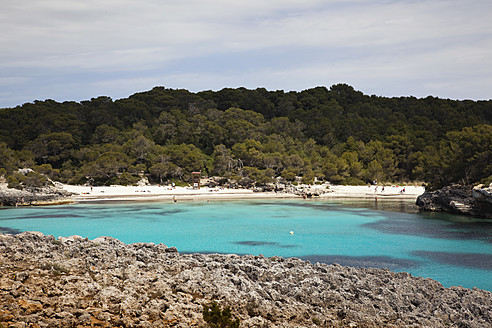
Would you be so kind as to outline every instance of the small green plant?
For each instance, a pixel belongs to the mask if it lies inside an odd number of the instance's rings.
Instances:
[[[230,307],[226,307],[222,309],[218,306],[216,302],[212,302],[211,304],[203,306],[203,318],[210,328],[239,328],[240,320],[232,317],[231,311]]]

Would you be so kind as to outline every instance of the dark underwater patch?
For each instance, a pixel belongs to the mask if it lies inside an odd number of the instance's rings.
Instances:
[[[488,221],[478,222],[469,222],[465,221],[461,222],[451,222],[443,220],[431,220],[421,216],[410,215],[403,213],[393,213],[391,214],[385,214],[386,219],[381,220],[364,224],[362,226],[377,230],[384,233],[402,235],[424,236],[432,238],[456,240],[483,240],[488,243],[492,243],[492,222]]]
[[[492,271],[492,254],[472,253],[452,253],[444,252],[422,251],[415,251],[411,253],[414,255],[424,257],[429,259],[433,261],[449,265],[471,268],[481,269],[486,270]]]
[[[370,209],[357,207],[348,207],[341,203],[332,202],[328,203],[324,202],[315,202],[308,201],[304,202],[261,202],[254,205],[267,206],[273,206],[280,207],[278,206],[291,207],[304,208],[312,210],[322,211],[328,214],[345,213],[356,214],[362,216],[370,217],[379,216],[380,213]],[[279,215],[280,218],[284,216]]]
[[[256,206],[258,205],[277,206],[287,206],[311,208],[322,210],[345,211],[359,211],[368,210],[372,212],[375,210],[379,213],[380,211],[399,212],[413,214],[418,213],[419,209],[414,201],[406,199],[384,199],[384,197],[378,201],[376,201],[371,197],[354,200],[347,199],[339,200],[332,199],[330,200],[319,200],[319,199],[304,201],[299,201],[297,202],[293,201],[273,202],[265,201],[254,203],[250,203]]]
[[[417,220],[410,218],[405,218],[397,216],[385,219],[373,222],[365,223],[360,226],[373,229],[384,233],[406,235],[416,235],[421,236],[431,234],[435,229],[429,227],[425,225],[419,225]]]
[[[175,210],[171,210],[163,211],[161,210],[157,212],[152,213],[150,214],[166,215],[175,214],[185,212],[185,210],[177,209],[173,209]]]
[[[152,216],[156,216],[154,217],[157,218],[164,216],[171,215],[184,212],[186,211],[178,209],[169,210],[165,210],[159,209],[160,210],[152,211],[145,211],[143,214],[144,217]]]
[[[238,242],[233,242],[233,243],[238,245],[253,246],[275,246],[280,244],[276,242],[260,241],[236,241]]]
[[[283,248],[294,248],[298,247],[298,245],[292,244],[288,244],[284,245],[277,242],[259,241],[236,241],[238,242],[233,242],[233,244],[247,246],[259,247],[264,246],[278,247]]]
[[[337,263],[343,266],[374,268],[387,268],[391,270],[397,270],[417,267],[420,263],[418,261],[396,258],[385,256],[356,256],[334,255],[307,255],[298,257],[304,260],[308,260],[313,263],[317,262],[329,264]]]
[[[128,207],[122,207],[117,209],[120,211],[126,213],[136,213],[140,212],[149,213],[154,213],[159,214],[163,209],[162,207],[156,206],[148,206],[142,207],[130,206]],[[184,210],[179,209],[180,210],[176,209],[169,211],[170,212],[175,211],[180,212]],[[113,210],[110,208],[105,208],[105,210]],[[166,210],[164,210],[164,212],[169,212]]]
[[[39,214],[41,215],[26,215],[15,217],[4,218],[0,218],[0,222],[2,220],[15,220],[34,219],[55,218],[73,218],[82,217],[81,215],[67,214],[49,214],[43,215]]]
[[[294,248],[298,247],[298,245],[290,244],[286,245],[280,245],[281,248]]]
[[[160,218],[183,212],[185,211],[178,209],[168,210],[164,210],[160,209],[154,212],[145,211],[141,216],[137,211],[133,211],[123,212],[122,215],[129,214],[128,212],[135,212],[130,214],[136,219],[140,219],[141,218],[153,221],[158,221]],[[87,214],[85,218],[88,219],[104,219],[112,216],[112,213],[108,213],[106,216],[104,212],[94,212],[95,215]]]
[[[7,234],[13,234],[13,235],[21,233],[22,231],[18,229],[16,229],[5,227],[0,227],[0,233]]]
[[[65,210],[69,211],[73,210],[88,209],[92,209],[92,207],[88,206],[82,206],[76,205],[70,206],[56,205],[56,209],[59,210]],[[43,207],[46,209],[48,209],[48,207]]]
[[[282,202],[261,202],[254,205],[267,206],[272,206],[281,207],[279,206],[288,207],[297,207],[314,209],[321,210],[340,211],[344,211],[348,208],[341,208],[341,204],[335,203],[328,203],[308,202],[310,201],[302,202],[291,202],[286,201]]]

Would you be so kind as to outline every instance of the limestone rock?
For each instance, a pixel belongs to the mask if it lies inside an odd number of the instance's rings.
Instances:
[[[205,327],[202,315],[203,305],[216,301],[221,306],[230,306],[233,316],[241,320],[241,327],[488,327],[492,321],[492,293],[477,289],[467,289],[460,287],[445,288],[437,281],[415,277],[405,272],[395,273],[387,269],[354,268],[337,265],[314,264],[294,258],[208,254],[181,254],[168,246],[141,243],[128,245],[109,237],[101,237],[91,240],[74,236],[55,240],[53,236],[45,236],[39,233],[26,232],[16,235],[0,234],[0,323],[5,327],[84,327]]]
[[[475,187],[467,186],[454,185],[452,186],[448,186],[435,191],[428,192],[428,191],[418,197],[416,203],[422,211],[446,212],[483,217],[488,218],[492,218],[492,189],[488,188]]]
[[[50,187],[42,190],[36,191],[19,190],[15,189],[4,188],[0,188],[0,206],[19,206],[40,205],[68,203],[71,202],[70,197],[72,194],[60,188]]]

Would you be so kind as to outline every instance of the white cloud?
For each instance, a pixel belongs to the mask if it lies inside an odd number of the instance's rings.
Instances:
[[[9,93],[18,93],[20,101],[30,101],[34,95],[28,93],[42,83],[47,93],[64,94],[56,83],[50,88],[46,85],[51,80],[78,85],[81,97],[92,91],[95,85],[105,88],[104,80],[133,81],[135,90],[141,90],[153,81],[171,87],[173,82],[186,89],[215,89],[215,85],[230,87],[242,85],[259,86],[274,85],[281,89],[304,89],[323,83],[330,84],[351,80],[354,85],[366,86],[365,81],[373,80],[378,94],[393,95],[408,87],[407,94],[415,94],[425,87],[437,96],[453,97],[453,90],[444,79],[450,77],[464,81],[480,80],[482,84],[467,83],[455,97],[491,98],[492,80],[488,66],[492,68],[491,2],[484,0],[461,1],[455,0],[415,1],[362,0],[334,1],[311,0],[305,1],[256,0],[242,1],[211,0],[206,2],[198,0],[169,1],[155,0],[132,1],[128,0],[45,1],[5,0],[0,13],[0,75],[15,80]],[[417,89],[414,81],[428,81]],[[0,106],[11,104],[0,96]],[[111,93],[122,94],[113,87]]]

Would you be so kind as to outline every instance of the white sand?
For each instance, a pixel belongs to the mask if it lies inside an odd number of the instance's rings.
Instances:
[[[345,197],[356,198],[373,198],[377,197],[382,199],[387,198],[393,198],[397,199],[406,198],[411,198],[415,199],[425,191],[424,187],[420,186],[385,186],[383,191],[381,186],[344,186],[333,185],[329,188],[334,192],[329,194],[325,195],[325,197],[336,197],[341,198]]]
[[[299,198],[299,196],[293,194],[269,192],[254,192],[248,189],[211,188],[205,187],[198,189],[180,187],[160,186],[156,185],[142,186],[94,186],[91,191],[91,186],[85,186],[63,185],[64,190],[77,194],[71,197],[76,201],[84,201],[109,199],[116,200],[171,199],[207,199],[220,198],[224,199],[247,198],[285,198],[292,197]],[[318,187],[322,190],[329,191],[320,196],[323,198],[358,198],[399,199],[415,199],[424,192],[424,187],[406,186],[386,186],[383,192],[382,187],[369,186],[341,186],[331,185],[328,189],[324,186]],[[401,191],[405,188],[404,192]]]

